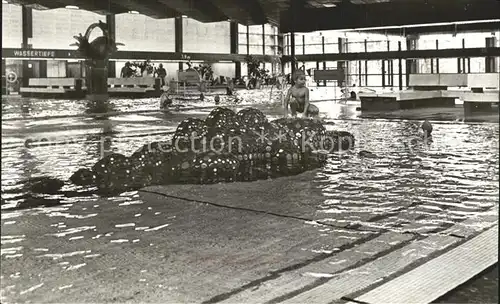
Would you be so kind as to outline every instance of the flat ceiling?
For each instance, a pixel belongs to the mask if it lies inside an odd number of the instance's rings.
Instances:
[[[202,22],[213,22],[229,20],[233,20],[245,25],[251,25],[268,23],[279,25],[282,32],[306,32],[318,30],[365,28],[387,26],[403,26],[413,24],[423,24],[445,22],[470,21],[500,19],[500,0],[495,0],[9,0],[8,2],[25,5],[34,9],[52,9],[70,6],[77,6],[78,8],[103,14],[117,14],[135,11],[153,18],[172,18],[184,15]]]

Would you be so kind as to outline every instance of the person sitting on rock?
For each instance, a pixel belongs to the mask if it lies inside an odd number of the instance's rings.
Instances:
[[[294,73],[293,77],[294,85],[289,89],[284,102],[285,117],[289,116],[288,115],[288,106],[290,106],[292,117],[296,117],[297,113],[302,113],[304,117],[312,117],[317,116],[319,111],[317,107],[309,103],[309,89],[305,86],[306,82],[306,78],[304,72],[299,70]]]
[[[163,109],[169,108],[169,107],[173,105],[173,101],[170,97],[168,93],[169,92],[165,92],[161,95],[160,100],[160,108]]]

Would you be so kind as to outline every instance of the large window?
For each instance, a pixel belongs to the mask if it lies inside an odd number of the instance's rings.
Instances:
[[[295,33],[295,55],[312,54],[339,54],[339,43],[341,41],[343,50],[352,53],[372,52],[403,51],[407,49],[407,38],[400,35],[388,35],[377,33],[363,32],[322,31],[307,33]],[[399,88],[399,75],[400,69],[402,76],[402,87],[406,87],[406,64],[412,64],[410,59],[401,61],[401,68],[399,59],[394,60],[361,60],[345,62],[344,66],[346,71],[346,84],[367,87],[389,87]],[[420,35],[416,41],[416,49],[432,49],[469,48],[486,47],[486,37],[496,37],[496,46],[500,46],[500,31],[494,32],[470,33],[447,33],[432,35]],[[445,58],[435,59],[416,59],[417,73],[457,73],[461,72],[470,73],[485,73],[485,58],[466,58],[460,61],[460,72],[457,58]],[[337,62],[320,62],[317,66],[316,62],[305,63],[306,67],[315,69],[318,65],[320,69],[338,68]],[[289,33],[284,36],[284,55],[291,55],[291,37]],[[290,67],[288,63],[286,71],[290,72]],[[303,63],[299,61],[298,66],[303,67]]]
[[[249,26],[239,25],[238,30],[238,39],[239,45],[238,52],[239,54],[262,55],[277,55],[278,37],[278,31],[276,27],[269,24],[263,25],[255,25]]]

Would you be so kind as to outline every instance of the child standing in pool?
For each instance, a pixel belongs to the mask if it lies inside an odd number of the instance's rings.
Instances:
[[[284,109],[286,118],[288,115],[288,106],[290,106],[292,117],[296,117],[297,113],[302,113],[304,117],[312,117],[317,116],[319,111],[317,107],[309,103],[309,89],[305,86],[306,82],[306,78],[303,71],[300,70],[295,72],[292,78],[294,83],[294,85],[289,89],[285,99]]]

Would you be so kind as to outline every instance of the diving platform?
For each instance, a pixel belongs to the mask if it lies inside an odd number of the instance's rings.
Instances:
[[[361,102],[361,110],[367,112],[390,111],[421,108],[442,107],[454,107],[457,99],[463,101],[465,115],[469,116],[477,112],[491,112],[496,106],[497,112],[500,99],[499,83],[500,85],[500,75],[497,73],[473,73],[471,74],[414,74],[410,75],[409,83],[410,89],[404,91],[380,93],[360,93],[359,95]]]

